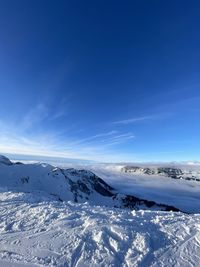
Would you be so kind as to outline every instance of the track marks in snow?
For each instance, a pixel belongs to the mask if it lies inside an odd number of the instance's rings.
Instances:
[[[75,267],[79,267],[90,266],[95,267],[99,266],[103,267],[108,266],[124,267],[163,266],[198,266],[200,259],[200,215],[188,215],[177,213],[138,211],[127,211],[116,209],[115,210],[103,207],[92,207],[87,204],[77,204],[70,202],[61,202],[43,200],[38,202],[39,197],[35,195],[17,193],[13,192],[7,193],[1,192],[0,198],[4,200],[0,203],[0,214],[1,218],[0,227],[0,266],[6,267],[14,263],[16,267],[25,264],[28,266]]]
[[[77,267],[81,258],[84,248],[84,246],[85,242],[81,240],[80,240],[78,244],[74,249],[74,253],[72,254],[71,261],[71,266],[73,267]]]

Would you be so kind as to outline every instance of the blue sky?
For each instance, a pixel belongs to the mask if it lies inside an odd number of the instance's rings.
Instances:
[[[69,1],[31,0],[9,1],[0,2],[0,88],[1,92],[0,103],[0,152],[5,153],[49,156],[106,161],[165,161],[200,160],[200,50],[200,1]]]

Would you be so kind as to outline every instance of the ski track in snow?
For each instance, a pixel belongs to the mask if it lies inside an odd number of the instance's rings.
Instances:
[[[78,204],[71,202],[62,202],[56,201],[38,194],[13,192],[1,189],[0,196],[0,267],[15,266],[17,267],[32,266],[83,267],[90,266],[117,266],[129,267],[136,266],[140,267],[151,266],[199,266],[200,258],[200,215],[189,215],[181,213],[148,211],[134,211],[115,209],[97,206],[95,207],[86,203]]]

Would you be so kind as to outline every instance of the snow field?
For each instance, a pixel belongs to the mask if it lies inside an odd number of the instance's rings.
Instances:
[[[39,193],[22,193],[1,189],[0,196],[0,214],[1,218],[0,225],[0,266],[4,267],[11,266],[56,266],[60,267],[77,266],[125,266],[129,267],[136,266],[142,267],[149,266],[199,266],[200,258],[200,215],[187,215],[182,213],[147,211],[132,211],[108,208],[101,206],[91,207],[88,203],[79,204],[71,202],[60,202]]]

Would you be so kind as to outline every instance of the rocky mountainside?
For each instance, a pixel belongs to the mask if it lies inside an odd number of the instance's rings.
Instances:
[[[183,179],[187,180],[200,181],[200,173],[196,171],[197,172],[195,172],[191,170],[186,170],[178,168],[170,167],[147,167],[129,166],[123,166],[125,167],[121,168],[121,171],[127,173],[139,174],[139,175],[143,174],[150,175],[158,175],[168,177],[175,179]]]
[[[92,172],[90,171],[84,170],[56,168],[48,164],[31,164],[13,163],[8,159],[2,156],[1,155],[0,166],[0,187],[5,187],[9,189],[15,190],[18,192],[32,192],[36,191],[43,192],[60,201],[72,201],[80,203],[87,202],[93,205],[109,206],[119,208],[144,209],[158,210],[169,211],[169,210],[178,211],[175,207],[158,203],[144,199],[138,198],[132,195],[119,194],[114,188],[110,186],[103,180]]]

